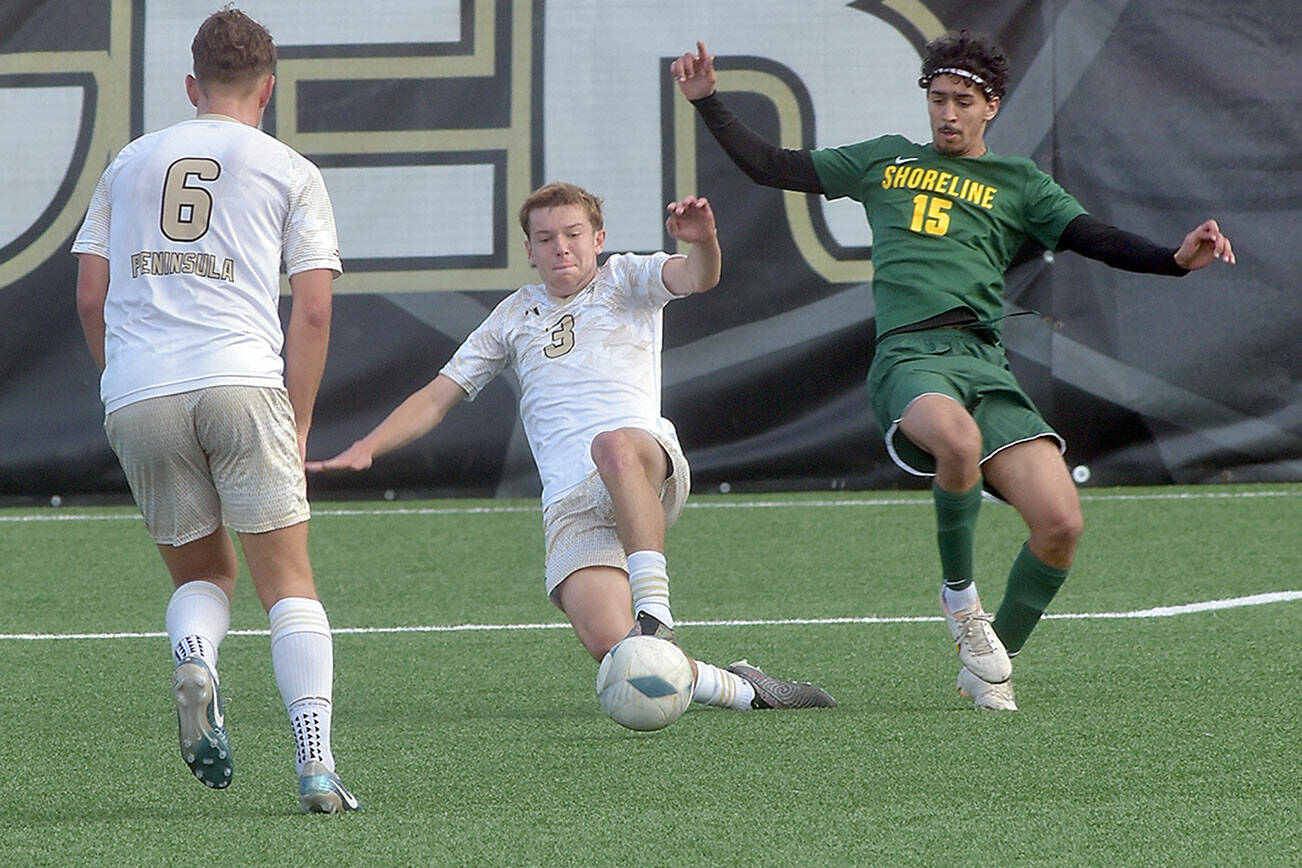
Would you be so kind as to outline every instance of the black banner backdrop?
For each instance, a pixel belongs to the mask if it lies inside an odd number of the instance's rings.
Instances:
[[[987,138],[998,153],[1031,155],[1100,219],[1174,246],[1189,228],[1213,216],[1233,240],[1240,262],[1175,279],[1124,274],[1072,255],[1026,249],[1008,274],[1007,307],[1005,339],[1016,374],[1069,444],[1067,459],[1084,485],[1302,480],[1302,313],[1292,247],[1302,232],[1302,87],[1297,76],[1302,10],[1294,0],[1211,4],[1155,0],[800,2],[625,3],[590,0],[448,0],[413,14],[405,4],[378,4],[359,22],[347,3],[245,2],[281,44],[277,95],[263,125],[322,166],[338,212],[346,274],[337,284],[335,331],[309,449],[317,457],[341,450],[432,376],[495,302],[530,277],[513,212],[529,189],[558,177],[587,185],[607,200],[608,250],[654,250],[672,243],[660,227],[662,203],[691,191],[709,196],[717,212],[726,265],[717,291],[669,305],[665,318],[664,409],[679,429],[698,491],[906,487],[921,484],[890,464],[866,401],[873,328],[870,251],[862,214],[752,185],[726,159],[675,92],[665,67],[701,37],[719,58],[720,86],[739,115],[760,132],[789,146],[826,146],[894,131],[925,140],[925,108],[915,80],[921,44],[948,27],[992,32],[1010,52],[1014,80]],[[192,0],[30,0],[0,4],[0,197],[0,496],[11,502],[124,497],[126,484],[104,439],[96,373],[81,336],[74,305],[75,261],[67,252],[100,171],[128,139],[190,115],[182,87],[192,32],[214,4]],[[515,383],[502,377],[429,436],[356,476],[312,479],[313,497],[536,494],[539,486],[515,411]]]

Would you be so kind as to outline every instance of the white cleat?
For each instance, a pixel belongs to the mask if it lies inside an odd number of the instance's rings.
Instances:
[[[964,667],[960,671],[957,678],[957,688],[961,697],[973,700],[974,708],[978,710],[1017,711],[1010,679],[999,683],[991,683],[983,680]]]
[[[964,667],[979,678],[993,684],[1007,681],[1011,676],[1011,662],[1004,646],[992,626],[993,618],[981,608],[979,599],[973,606],[952,613],[946,605],[943,588],[940,597],[940,605],[960,660]]]

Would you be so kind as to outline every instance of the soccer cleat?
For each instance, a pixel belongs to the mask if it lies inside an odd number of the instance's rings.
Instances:
[[[311,760],[305,763],[299,778],[299,800],[303,813],[337,813],[359,810],[360,805],[357,799],[343,784],[338,776],[318,760]]]
[[[229,785],[234,770],[228,737],[224,727],[223,710],[217,683],[207,663],[200,658],[190,657],[181,662],[173,671],[173,690],[177,711],[179,740],[182,756],[197,779],[210,788],[221,789]]]
[[[940,597],[941,608],[960,660],[964,667],[979,678],[993,684],[1007,681],[1011,676],[1011,662],[1004,646],[992,626],[993,617],[983,610],[979,601],[967,608],[953,613],[946,607],[943,588]]]
[[[651,636],[668,641],[677,645],[675,630],[665,625],[652,615],[642,612],[637,614],[634,625],[625,638],[642,635]]]
[[[743,659],[730,664],[726,669],[750,683],[754,689],[755,695],[752,701],[752,709],[795,709],[821,707],[835,707],[836,702],[828,693],[810,683],[782,681],[766,674]]]
[[[978,710],[1017,711],[1010,679],[999,683],[991,683],[983,680],[964,667],[960,671],[957,678],[957,688],[961,697],[973,700],[974,708]]]

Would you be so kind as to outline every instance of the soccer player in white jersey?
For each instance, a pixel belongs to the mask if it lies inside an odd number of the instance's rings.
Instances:
[[[331,745],[333,654],[329,621],[316,593],[307,547],[308,517],[303,458],[328,344],[333,279],[341,270],[331,204],[316,166],[257,128],[273,90],[276,52],[270,33],[237,9],[226,8],[205,19],[192,43],[194,70],[185,85],[199,115],[129,143],[103,174],[72,250],[80,256],[76,301],[87,343],[100,370],[106,433],[175,586],[165,617],[175,665],[173,681],[182,756],[200,782],[218,790],[230,784],[233,766],[218,687],[218,648],[228,629],[238,561],[228,529],[237,532],[259,599],[269,612],[273,669],[296,739],[300,805],[306,813],[354,810],[359,804],[335,774]],[[293,295],[287,335],[282,333],[278,311],[282,257]]]
[[[664,549],[665,533],[683,509],[690,485],[689,470],[672,424],[661,415],[662,308],[674,299],[713,288],[720,278],[720,254],[713,213],[707,200],[690,196],[668,206],[668,234],[690,246],[687,256],[620,254],[597,266],[605,239],[600,199],[573,184],[554,183],[532,193],[518,214],[530,263],[536,267],[543,283],[523,286],[498,304],[431,382],[408,398],[372,431],[333,459],[307,462],[308,470],[363,470],[376,458],[432,431],[458,401],[474,398],[503,368],[512,368],[521,385],[520,414],[541,479],[546,550],[545,587],[550,599],[565,612],[585,649],[597,660],[626,635],[643,634],[675,641]],[[735,709],[834,706],[829,694],[808,683],[780,681],[741,660],[726,669],[695,660],[695,701]]]

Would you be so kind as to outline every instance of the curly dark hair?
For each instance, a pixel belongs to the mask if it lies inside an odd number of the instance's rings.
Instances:
[[[987,35],[975,34],[964,30],[948,32],[925,45],[921,77],[918,82],[920,87],[927,89],[932,79],[943,70],[958,69],[970,74],[973,82],[984,91],[987,99],[1000,98],[1004,95],[1009,73],[1009,65],[1002,48]]]
[[[194,38],[191,46],[195,78],[202,83],[220,83],[226,85],[240,85],[265,75],[274,74],[277,54],[273,39],[267,29],[238,9],[228,5],[209,16],[201,25]]]

